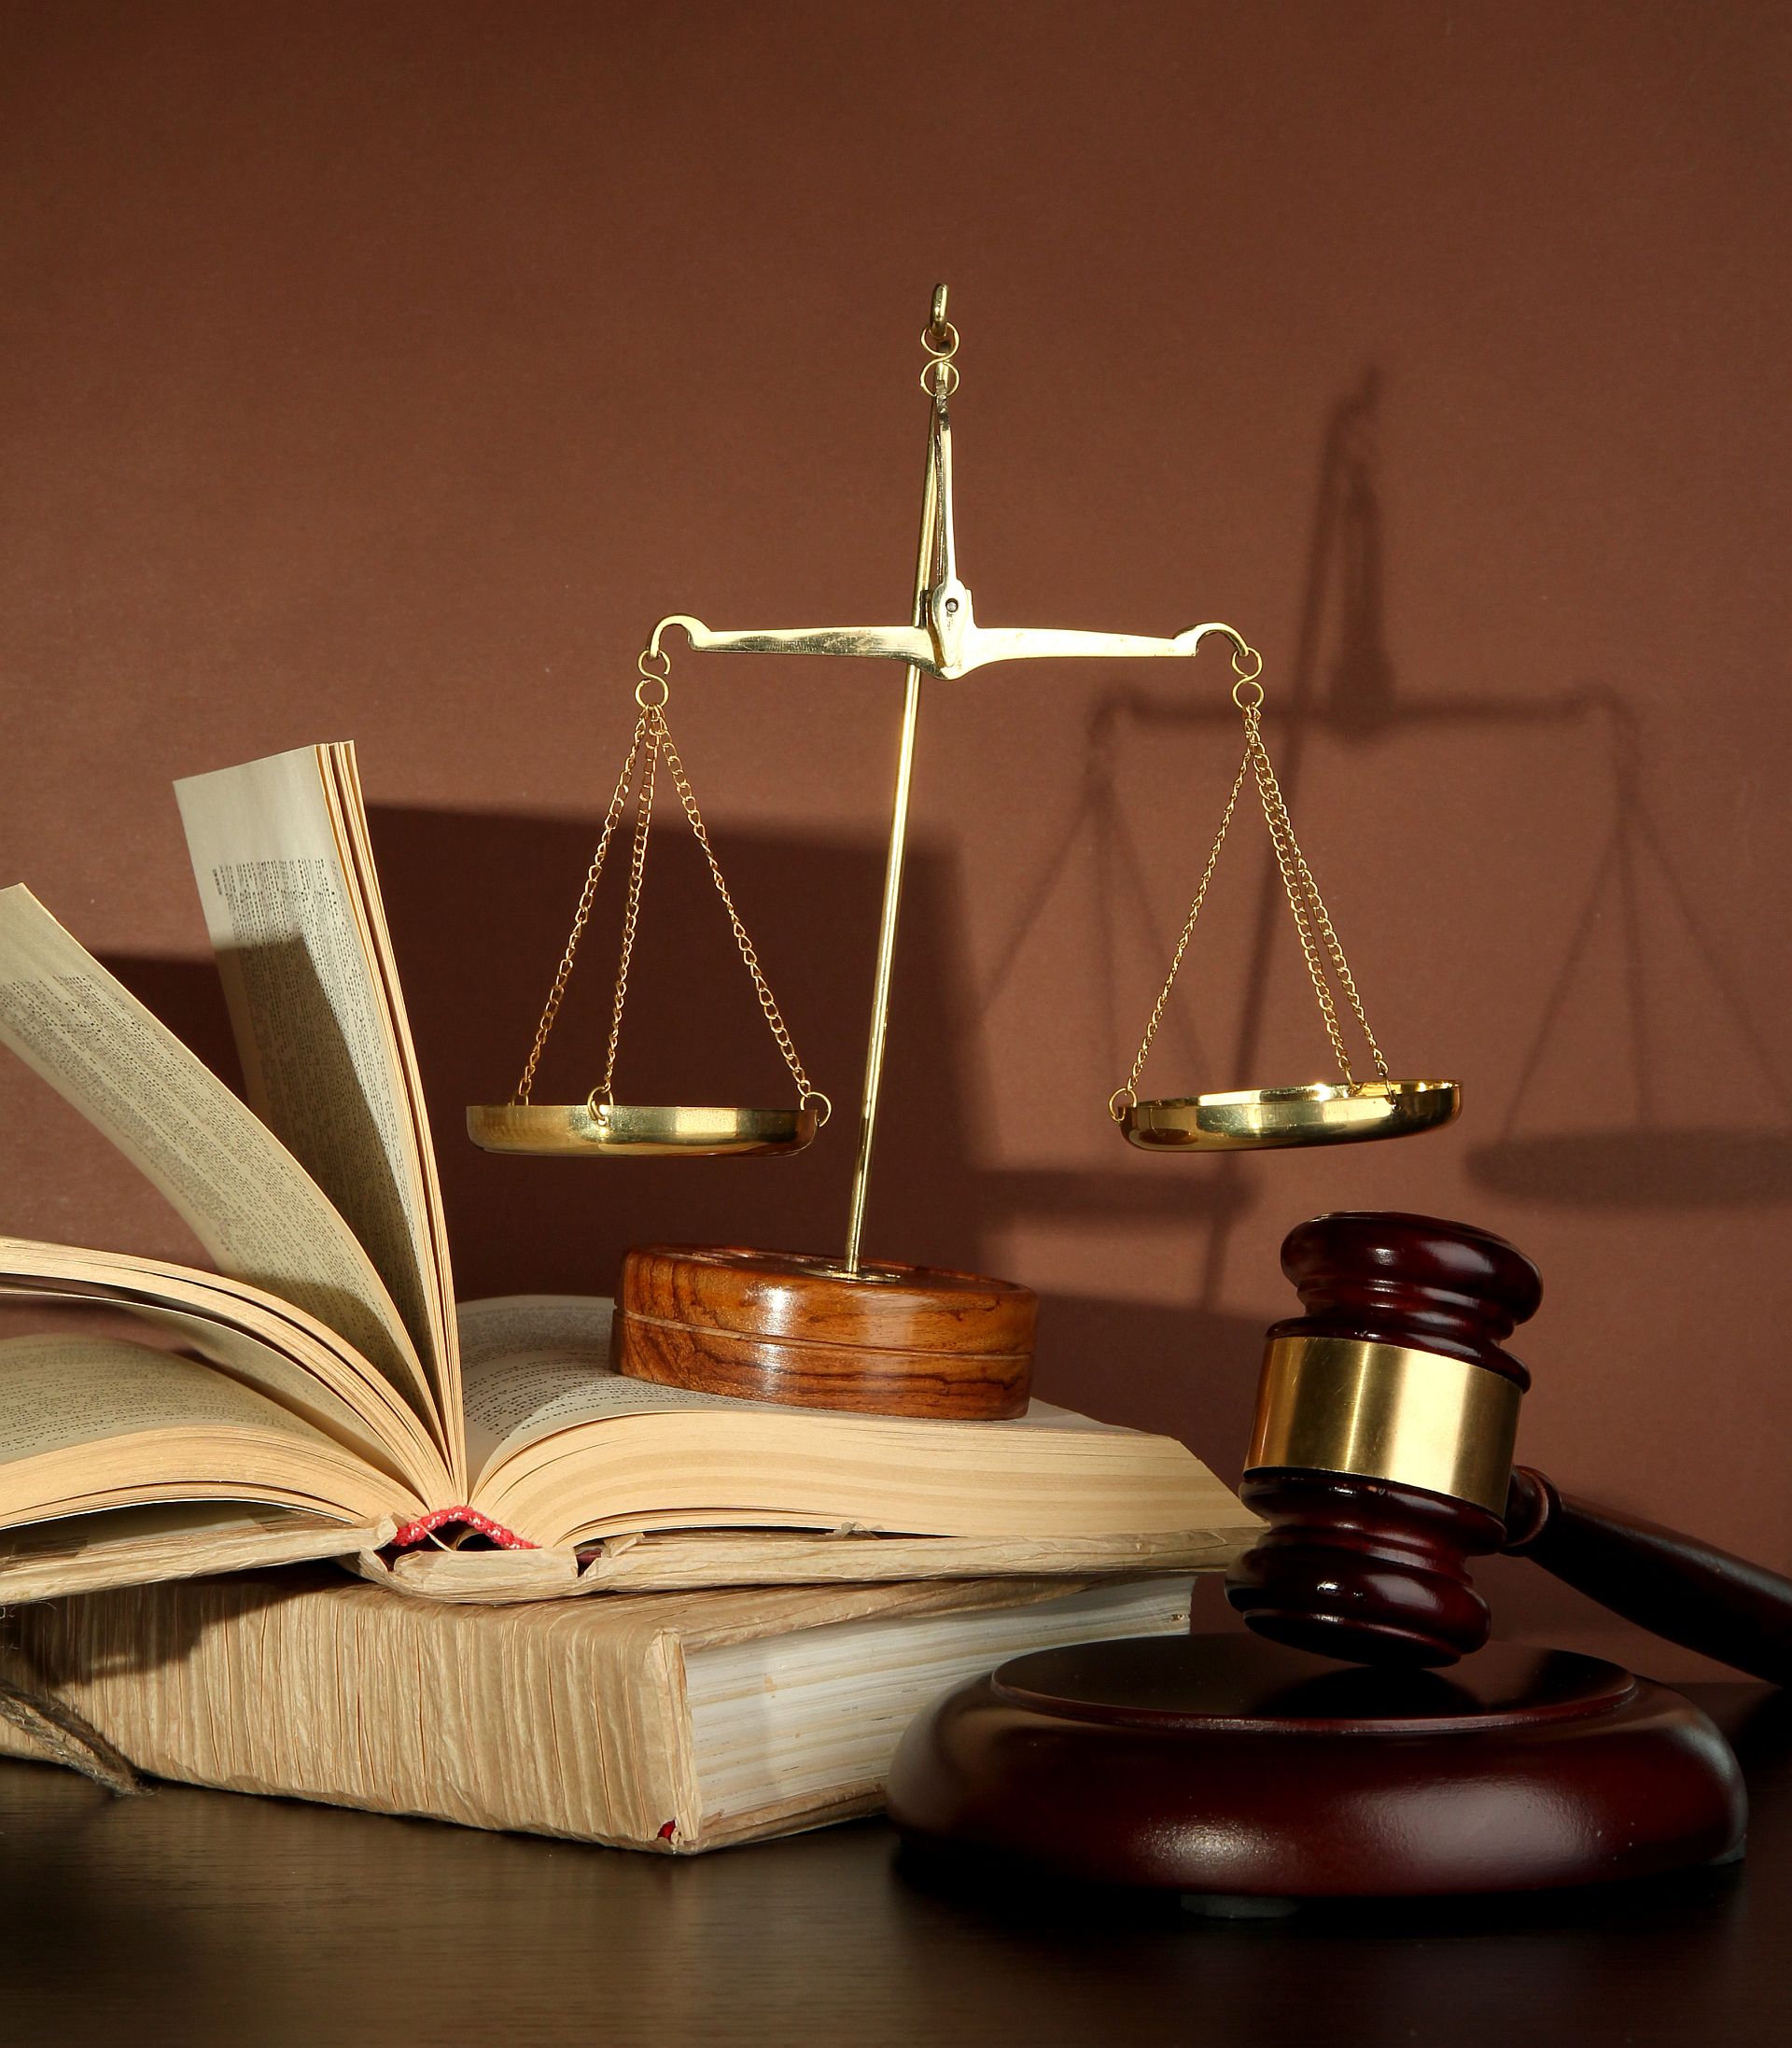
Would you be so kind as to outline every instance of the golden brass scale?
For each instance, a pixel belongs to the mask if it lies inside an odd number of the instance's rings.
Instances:
[[[966,1384],[931,1410],[914,1409],[912,1372],[889,1366],[885,1354],[922,1364],[920,1377],[941,1382],[937,1340],[949,1327],[953,1354],[980,1340],[1030,1347],[1030,1307],[1017,1318],[1010,1284],[862,1259],[861,1238],[880,1090],[923,677],[953,682],[988,665],[1020,660],[1192,658],[1211,635],[1228,642],[1245,750],[1127,1079],[1109,1097],[1108,1113],[1131,1143],[1147,1148],[1208,1151],[1280,1148],[1411,1135],[1449,1122],[1461,1105],[1457,1082],[1392,1078],[1261,737],[1262,657],[1232,625],[1210,621],[1168,638],[1055,628],[980,626],[957,566],[950,400],[959,385],[958,338],[940,286],[922,336],[928,438],[912,620],[907,625],[716,629],[683,612],[661,619],[638,659],[634,735],[608,807],[569,935],[512,1099],[468,1110],[469,1135],[491,1152],[593,1157],[709,1157],[795,1152],[809,1144],[831,1113],[829,1099],[810,1083],[728,888],[667,722],[672,627],[697,652],[757,652],[900,661],[906,680],[847,1241],[839,1261],[749,1252],[628,1254],[619,1302],[619,1364],[646,1377],[819,1405],[957,1413],[1008,1413],[1024,1404],[1025,1371],[996,1374],[1003,1389]],[[766,1021],[797,1089],[793,1109],[618,1103],[615,1073],[656,787],[664,771],[704,855]],[[1152,1100],[1136,1092],[1247,780],[1259,799],[1338,1076],[1337,1080]],[[559,1010],[602,872],[631,803],[630,871],[604,1073],[581,1102],[548,1106],[532,1101],[536,1072]],[[1346,1010],[1359,1031],[1374,1075],[1358,1078],[1341,1022]],[[649,1270],[658,1284],[652,1302],[631,1302],[631,1281]],[[653,1357],[631,1356],[649,1328]],[[802,1370],[791,1368],[778,1339],[794,1345]]]

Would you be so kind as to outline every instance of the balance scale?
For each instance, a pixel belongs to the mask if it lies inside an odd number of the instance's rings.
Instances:
[[[905,687],[847,1231],[839,1257],[724,1248],[651,1247],[627,1253],[617,1298],[617,1368],[645,1380],[763,1400],[874,1412],[992,1419],[1024,1412],[1030,1381],[1036,1300],[1030,1290],[987,1276],[868,1259],[861,1252],[884,1059],[923,678],[953,683],[994,664],[1043,659],[1193,659],[1211,638],[1228,647],[1243,755],[1128,1076],[1107,1099],[1108,1115],[1131,1143],[1156,1152],[1266,1150],[1409,1136],[1449,1123],[1461,1107],[1456,1081],[1393,1077],[1294,826],[1261,733],[1263,657],[1233,625],[1210,621],[1168,638],[1069,629],[980,626],[955,553],[951,400],[959,386],[959,337],[939,286],[922,336],[928,448],[910,624],[718,630],[683,612],[661,619],[637,659],[635,723],[566,945],[511,1100],[468,1109],[469,1135],[493,1153],[611,1159],[795,1154],[829,1121],[833,1104],[805,1068],[725,879],[667,721],[673,629],[696,652],[772,652],[901,663]],[[665,778],[698,844],[797,1100],[786,1108],[634,1103],[616,1100],[616,1070],[655,794]],[[1337,1074],[1336,1079],[1143,1100],[1137,1091],[1239,804],[1249,783],[1262,810]],[[553,1029],[609,854],[628,817],[629,877],[603,1073],[582,1101],[547,1105],[533,1100],[537,1071]],[[1346,1015],[1360,1034],[1368,1072],[1345,1040]]]

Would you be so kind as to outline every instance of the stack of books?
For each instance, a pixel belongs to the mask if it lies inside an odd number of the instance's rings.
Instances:
[[[455,1304],[429,1125],[381,905],[352,747],[326,745],[185,781],[177,793],[246,1079],[246,1108],[21,887],[0,891],[0,1036],[152,1180],[189,1224],[217,1269],[0,1237],[0,1293],[60,1302],[49,1330],[0,1342],[0,1593],[17,1662],[148,1773],[203,1783],[685,1853],[868,1811],[906,1718],[955,1679],[1035,1646],[1185,1627],[1189,1574],[1224,1565],[1248,1533],[1249,1515],[1182,1445],[1038,1404],[1013,1423],[912,1421],[757,1405],[630,1381],[610,1370],[608,1300],[539,1296]]]

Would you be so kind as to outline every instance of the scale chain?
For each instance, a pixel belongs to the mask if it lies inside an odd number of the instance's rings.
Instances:
[[[697,807],[693,790],[662,712],[659,717],[665,758],[682,808],[704,855],[712,879],[727,913],[739,954],[751,978],[762,1009],[779,1051],[805,1103],[818,1096],[801,1061],[750,938],[734,903]]]
[[[1136,1089],[1189,945],[1252,763],[1248,750],[1235,777],[1215,837],[1180,935],[1168,974],[1153,1009],[1127,1080],[1110,1101],[1111,1114],[1115,1112],[1121,1096],[1130,1096],[1136,1103]]]
[[[1302,898],[1306,899],[1381,1081],[1389,1079],[1389,1068],[1367,1020],[1357,988],[1314,877],[1296,839],[1288,808],[1261,736],[1259,709],[1254,706],[1243,707],[1247,746],[1287,895],[1331,1044],[1347,1085],[1356,1085],[1337,1018],[1335,999],[1316,948]]]
[[[649,727],[645,711],[637,722],[631,744],[604,820],[597,846],[586,877],[565,949],[539,1022],[534,1042],[511,1101],[518,1106],[529,1105],[533,1080],[566,991],[580,941],[586,927],[609,846],[626,803],[639,753]]]
[[[1164,982],[1151,1014],[1127,1082],[1111,1096],[1108,1110],[1116,1122],[1138,1101],[1137,1087],[1189,946],[1248,774],[1255,783],[1285,891],[1328,1039],[1347,1087],[1357,1086],[1338,1018],[1337,1000],[1326,969],[1326,957],[1369,1050],[1379,1080],[1389,1079],[1389,1068],[1367,1019],[1358,989],[1315,879],[1295,835],[1292,819],[1261,735],[1261,690],[1253,702],[1239,693],[1255,685],[1254,674],[1242,676],[1233,692],[1244,722],[1245,754],[1234,781]]]
[[[609,849],[632,793],[636,807],[628,884],[603,1080],[586,1098],[594,1112],[599,1098],[613,1106],[615,1075],[625,1000],[644,886],[645,868],[658,767],[662,758],[671,775],[682,811],[700,847],[760,1005],[782,1058],[799,1089],[802,1105],[817,1104],[819,1121],[825,1122],[831,1109],[828,1099],[809,1079],[722,873],[665,714],[665,695],[656,701],[641,696],[641,690],[656,682],[665,690],[665,674],[649,669],[643,655],[642,683],[637,694],[641,709],[620,776],[609,801],[566,946],[537,1028],[534,1042],[511,1101],[514,1106],[529,1107],[536,1073],[562,1003]]]
[[[1274,852],[1311,983],[1321,1008],[1323,1022],[1346,1086],[1354,1086],[1354,1077],[1338,1022],[1335,998],[1319,954],[1311,927],[1306,888],[1298,875],[1299,853],[1272,770],[1265,779],[1267,758],[1262,748],[1260,732],[1253,732],[1253,713],[1246,711],[1247,746]]]
[[[636,797],[637,810],[622,937],[604,1077],[588,1100],[594,1102],[600,1092],[607,1103],[614,1103],[613,1082],[630,967],[642,894],[657,764],[668,735],[662,708],[650,704],[645,713],[648,735]]]

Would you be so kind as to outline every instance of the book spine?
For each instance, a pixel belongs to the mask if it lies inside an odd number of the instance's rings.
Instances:
[[[394,1549],[403,1550],[418,1546],[446,1527],[466,1528],[486,1537],[502,1550],[529,1550],[539,1547],[466,1504],[439,1508],[401,1524],[391,1538]]]
[[[663,1624],[597,1631],[580,1624],[582,1603],[482,1610],[397,1600],[352,1581],[296,1591],[285,1577],[197,1581],[38,1604],[12,1617],[12,1639],[30,1669],[144,1772],[180,1782],[673,1853],[695,1846],[698,1810],[679,1642]],[[0,1753],[36,1755],[24,1737],[0,1725]]]

